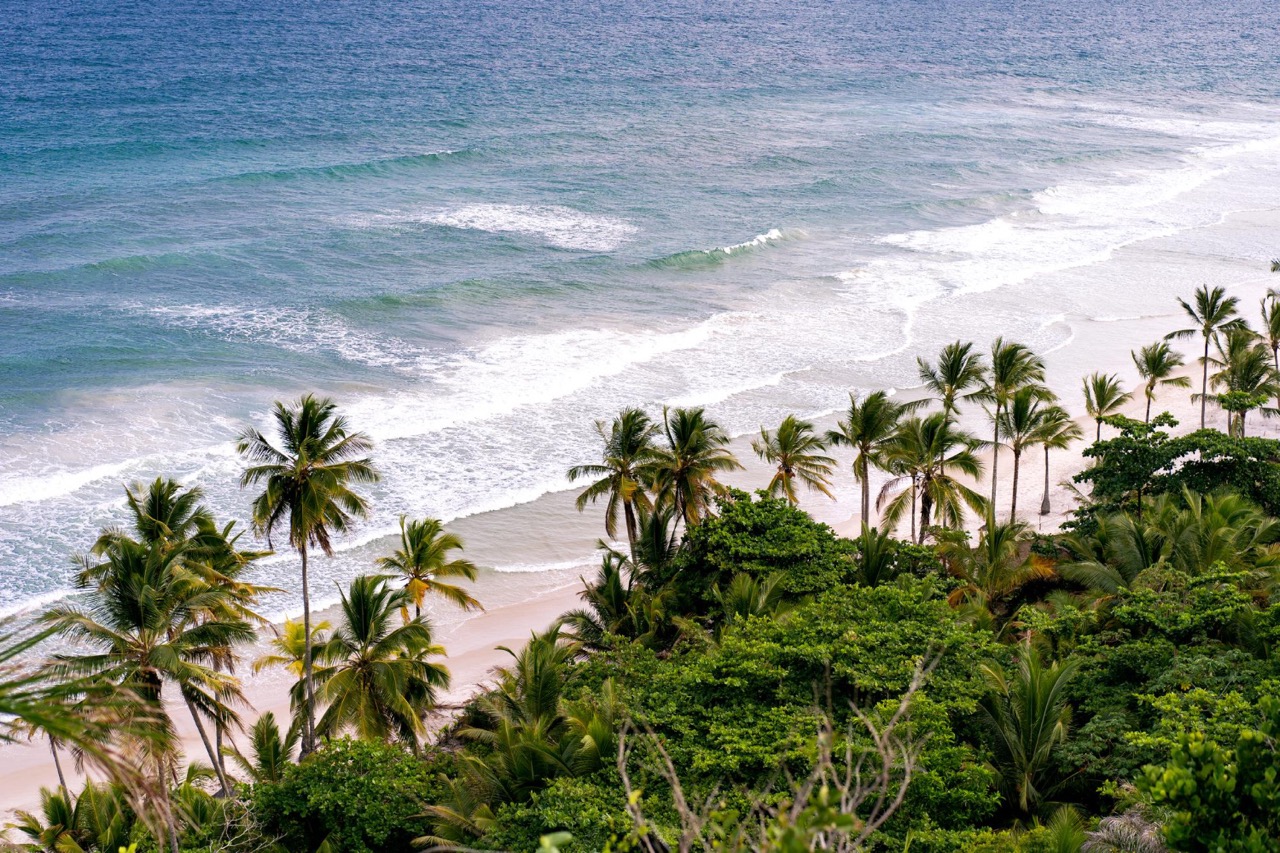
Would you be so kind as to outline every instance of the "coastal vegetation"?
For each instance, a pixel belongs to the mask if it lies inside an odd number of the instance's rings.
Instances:
[[[1201,352],[1200,429],[1178,433],[1173,415],[1151,409],[1161,394],[1193,384],[1166,340],[1133,351],[1140,386],[1098,371],[1083,379],[1082,427],[1047,386],[1044,360],[1019,341],[955,342],[918,366],[925,396],[910,402],[881,391],[854,396],[828,432],[796,414],[762,430],[750,446],[770,470],[754,495],[724,481],[741,469],[728,433],[702,408],[626,409],[596,424],[598,459],[570,468],[579,510],[602,515],[599,569],[583,582],[580,607],[511,649],[487,686],[450,715],[438,702],[451,679],[431,621],[434,606],[482,607],[467,585],[481,570],[460,555],[464,543],[437,520],[401,518],[397,542],[347,587],[330,622],[312,621],[307,560],[373,510],[363,487],[376,481],[375,448],[327,400],[311,396],[274,408],[275,437],[246,429],[239,442],[256,533],[298,554],[304,618],[283,626],[253,667],[281,667],[292,680],[292,719],[248,718],[236,670],[263,631],[250,569],[265,553],[244,548],[234,523],[215,520],[200,491],[163,478],[125,490],[130,526],[105,530],[78,561],[80,596],[50,609],[30,636],[5,638],[0,656],[0,712],[13,722],[4,737],[34,736],[96,768],[97,781],[42,792],[40,809],[17,815],[10,834],[15,849],[38,851],[399,851],[411,849],[678,851],[1272,851],[1280,832],[1280,441],[1246,434],[1248,414],[1272,415],[1279,392],[1275,299],[1263,303],[1261,332],[1252,331],[1222,288],[1203,288],[1181,306],[1194,324],[1169,336],[1193,338]],[[1074,481],[1081,499],[1061,531],[1035,534],[1017,505],[1025,454],[1045,452],[1043,515],[1049,513],[1049,454],[1092,437]],[[844,538],[800,509],[801,497],[830,497],[846,476],[859,492],[860,535]],[[183,756],[175,734],[175,708],[192,718],[205,755]],[[994,484],[1002,450],[1011,469],[1012,491],[1003,501]],[[37,670],[18,663],[56,638],[58,650]],[[1225,431],[1208,427],[1209,402],[1225,413]],[[1142,421],[1122,414],[1132,394],[1144,405]],[[960,418],[982,415],[979,438]]]

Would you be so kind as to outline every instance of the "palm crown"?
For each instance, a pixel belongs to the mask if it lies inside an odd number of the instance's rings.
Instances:
[[[454,603],[464,610],[483,609],[478,600],[460,587],[440,580],[442,578],[464,578],[471,581],[476,580],[477,568],[471,561],[463,559],[450,559],[451,552],[463,550],[462,540],[455,534],[445,531],[441,522],[436,519],[407,520],[403,515],[400,519],[400,546],[391,556],[379,558],[377,564],[379,568],[394,572],[405,580],[405,588],[415,608],[415,615],[420,617],[423,603],[428,593],[436,594]],[[408,621],[407,606],[403,617]]]
[[[834,499],[830,486],[830,476],[836,460],[823,454],[826,445],[814,432],[812,423],[788,415],[774,432],[761,429],[761,438],[752,442],[753,450],[765,461],[777,465],[777,471],[767,487],[768,494],[784,496],[793,506],[798,502],[796,480]]]

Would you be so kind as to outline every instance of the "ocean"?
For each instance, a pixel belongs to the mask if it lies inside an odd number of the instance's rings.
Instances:
[[[384,480],[370,491],[375,514],[315,570],[321,600],[386,549],[400,513],[472,520],[549,500],[564,512],[492,527],[483,562],[497,571],[552,571],[576,565],[553,546],[559,527],[581,529],[563,497],[566,468],[596,456],[592,422],[626,406],[701,405],[735,434],[840,409],[852,392],[914,384],[915,359],[958,337],[1016,336],[1046,353],[1069,343],[1082,324],[1160,314],[1218,265],[1264,269],[1280,240],[1207,228],[1280,206],[1280,9],[1267,0],[1156,2],[945,0],[717,2],[437,0],[433,2],[0,3],[0,613],[17,612],[68,594],[73,557],[124,516],[122,484],[163,475],[201,486],[222,519],[248,517],[232,440],[248,424],[264,426],[271,403],[312,391],[334,397],[356,427],[372,435]],[[296,609],[296,565],[283,554],[257,568],[258,579],[286,588],[271,609]],[[1167,262],[1159,275],[1119,275],[1111,259],[1155,240]],[[1176,260],[1193,246],[1199,265]]]

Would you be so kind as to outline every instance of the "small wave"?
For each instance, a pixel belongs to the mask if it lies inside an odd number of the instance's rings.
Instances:
[[[687,250],[647,262],[647,266],[662,269],[675,269],[694,270],[711,268],[721,265],[733,256],[748,253],[782,241],[788,237],[781,229],[773,228],[744,242],[708,250]]]
[[[601,558],[598,551],[586,556],[568,560],[534,563],[513,563],[494,566],[494,570],[501,573],[533,573],[570,570],[571,569],[588,569],[599,565]]]
[[[374,335],[354,329],[338,317],[319,310],[241,306],[211,306],[194,304],[167,306],[133,306],[133,310],[145,313],[171,327],[205,332],[230,340],[241,340],[267,343],[291,351],[306,354],[332,352],[345,360],[370,366],[407,369],[420,365],[428,353],[399,339]]]
[[[390,176],[441,163],[447,159],[465,156],[470,152],[463,150],[443,150],[439,151],[377,159],[359,163],[350,163],[319,166],[308,166],[241,173],[216,179],[221,182],[254,184],[292,181],[310,178],[344,180],[353,178]]]
[[[638,233],[638,228],[628,221],[614,217],[588,214],[562,206],[477,203],[442,210],[438,209],[404,213],[381,214],[353,220],[356,224],[374,227],[389,227],[414,224],[429,225],[499,234],[513,234],[538,238],[547,244],[560,248],[593,252],[608,252],[616,249]]]
[[[30,597],[11,604],[0,605],[0,620],[4,620],[41,610],[52,604],[59,602],[75,594],[77,590],[71,589],[60,589]]]

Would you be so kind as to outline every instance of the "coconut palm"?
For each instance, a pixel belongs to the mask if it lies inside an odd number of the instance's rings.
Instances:
[[[892,400],[886,391],[875,391],[860,402],[852,393],[846,416],[838,422],[836,430],[827,431],[826,438],[827,444],[832,446],[845,445],[853,448],[855,452],[852,468],[855,479],[861,484],[861,519],[864,524],[871,525],[870,472],[872,468],[885,469],[888,463],[887,450],[905,414],[919,404],[903,404]]]
[[[917,358],[919,376],[924,385],[942,405],[942,412],[953,415],[958,413],[960,401],[974,398],[986,375],[986,367],[980,354],[973,352],[974,346],[972,342],[956,341],[942,348],[936,365],[932,365],[922,358]]]
[[[13,827],[30,839],[30,843],[18,849],[56,853],[82,853],[89,851],[109,853],[130,848],[131,843],[137,841],[139,825],[129,803],[126,788],[110,783],[99,783],[89,780],[79,794],[74,796],[64,787],[56,793],[42,788],[40,814],[18,810]]]
[[[1043,403],[1037,389],[1029,388],[1018,389],[1001,415],[1000,430],[1013,454],[1013,470],[1010,521],[1015,520],[1018,494],[1021,455],[1027,448],[1036,444],[1043,422],[1045,412],[1051,407]]]
[[[100,677],[132,693],[155,722],[154,736],[141,745],[146,758],[162,777],[174,769],[176,744],[173,726],[163,703],[165,685],[175,688],[190,710],[206,749],[217,766],[214,747],[199,720],[204,717],[224,726],[237,721],[231,706],[244,701],[236,680],[212,666],[228,648],[254,639],[254,629],[228,605],[226,592],[183,565],[188,542],[165,547],[118,535],[106,542],[100,555],[103,561],[78,577],[78,585],[90,591],[88,604],[55,606],[42,617],[79,644],[76,651],[57,656],[63,671],[75,675]]]
[[[404,515],[400,517],[400,547],[391,556],[379,558],[376,563],[379,568],[395,573],[405,580],[405,588],[415,608],[415,617],[421,617],[423,601],[428,593],[438,595],[454,603],[465,611],[483,608],[477,599],[457,585],[441,581],[440,578],[464,578],[475,582],[478,567],[464,559],[449,559],[450,552],[463,550],[462,540],[455,534],[445,531],[441,522],[435,519],[408,520]],[[404,621],[408,621],[408,607],[403,614]]]
[[[1089,416],[1095,419],[1097,427],[1095,441],[1100,441],[1103,419],[1119,412],[1122,407],[1132,399],[1132,394],[1124,391],[1119,377],[1114,374],[1106,375],[1095,371],[1083,380],[1083,387],[1086,410]]]
[[[1183,376],[1175,376],[1174,372],[1184,364],[1182,356],[1170,348],[1166,342],[1161,341],[1148,345],[1135,352],[1131,350],[1131,357],[1144,383],[1143,389],[1146,402],[1144,419],[1144,423],[1149,423],[1151,406],[1158,387],[1162,386],[1188,388],[1191,384],[1190,378]]]
[[[983,387],[973,396],[987,404],[989,417],[993,426],[990,504],[994,509],[996,504],[998,473],[999,450],[1001,446],[1001,416],[1013,395],[1020,389],[1026,387],[1037,388],[1046,400],[1050,394],[1044,387],[1044,362],[1025,345],[998,337],[992,342],[989,370],[983,381]]]
[[[1280,381],[1266,347],[1252,331],[1245,329],[1229,329],[1218,338],[1219,356],[1211,361],[1220,368],[1210,376],[1211,384],[1219,391],[1219,402],[1228,412],[1228,432],[1242,438],[1245,433],[1245,420],[1249,411],[1259,408],[1268,416],[1277,411],[1264,406],[1271,397],[1280,396]]]
[[[1050,478],[1049,455],[1052,449],[1065,449],[1072,443],[1083,437],[1083,431],[1064,409],[1055,405],[1043,410],[1033,443],[1043,447],[1045,456],[1044,477],[1044,491],[1040,511],[1040,515],[1047,515],[1051,511],[1050,500]]]
[[[654,487],[660,502],[672,508],[675,517],[683,519],[686,525],[696,524],[707,512],[713,496],[724,492],[724,487],[716,478],[717,474],[743,468],[728,447],[731,438],[720,426],[706,417],[703,408],[663,409],[663,430],[668,446],[659,449],[653,465]]]
[[[283,777],[285,769],[292,764],[300,733],[296,726],[292,726],[282,735],[273,713],[268,711],[259,718],[250,731],[250,756],[245,756],[237,750],[230,755],[252,783],[278,783]]]
[[[1206,413],[1210,343],[1220,334],[1228,329],[1244,327],[1244,321],[1237,316],[1238,298],[1226,296],[1224,288],[1216,286],[1210,290],[1206,284],[1196,289],[1192,305],[1179,297],[1178,302],[1195,326],[1168,333],[1166,340],[1182,339],[1200,336],[1203,340],[1203,354],[1200,360],[1202,365],[1201,416],[1200,428],[1204,429],[1206,425]]]
[[[619,508],[623,513],[629,545],[634,548],[641,521],[653,508],[646,490],[651,484],[654,464],[659,456],[653,442],[660,429],[640,408],[626,408],[606,427],[605,421],[595,421],[595,429],[603,443],[601,464],[574,466],[568,470],[570,482],[585,478],[598,478],[578,496],[576,504],[579,511],[603,497],[607,497],[605,524],[607,535],[616,539]]]
[[[341,618],[328,642],[315,650],[316,666],[314,674],[318,700],[328,707],[316,724],[316,735],[329,737],[349,728],[361,738],[405,742],[416,752],[425,731],[423,717],[435,704],[436,690],[449,687],[449,670],[429,658],[443,655],[445,650],[434,642],[430,625],[419,617],[404,623],[397,617],[411,599],[409,591],[392,587],[388,576],[365,575],[353,579],[347,592],[341,593]]]
[[[988,514],[976,544],[971,547],[965,539],[949,538],[939,544],[938,553],[950,573],[963,583],[950,594],[950,603],[956,607],[967,606],[970,618],[998,630],[1013,608],[1009,604],[1020,588],[1035,579],[1046,577],[1045,567],[1025,556],[1025,544],[1032,532],[1025,522],[998,523],[993,514]]]
[[[347,531],[355,519],[367,516],[368,508],[365,498],[352,489],[353,485],[377,482],[378,476],[367,455],[373,445],[365,434],[350,431],[346,418],[338,414],[333,401],[307,394],[291,407],[277,402],[273,414],[279,446],[251,426],[241,434],[236,451],[251,464],[241,476],[241,486],[264,485],[264,491],[252,502],[253,524],[258,532],[266,535],[269,546],[274,530],[285,525],[290,546],[298,552],[301,562],[304,640],[307,648],[303,663],[304,707],[303,755],[315,748],[315,705],[311,655],[311,622],[308,574],[308,549],[318,546],[325,555],[332,555],[331,536]]]
[[[981,443],[972,436],[958,429],[952,419],[939,411],[923,418],[913,417],[902,424],[888,450],[890,466],[899,474],[883,486],[877,502],[886,524],[894,526],[919,494],[919,526],[916,541],[921,544],[935,512],[943,527],[958,527],[962,524],[965,506],[979,513],[985,512],[987,505],[982,496],[959,480],[960,475],[972,478],[981,477],[982,465],[975,452]],[[899,494],[890,497],[896,489]]]
[[[826,445],[814,432],[812,423],[788,415],[774,432],[762,429],[760,439],[753,441],[752,448],[762,460],[776,465],[777,469],[766,490],[772,496],[782,495],[793,505],[798,503],[797,480],[812,490],[821,492],[834,500],[834,495],[830,489],[830,477],[836,460],[823,454]]]
[[[1002,785],[1009,799],[1023,815],[1030,815],[1051,796],[1061,783],[1053,777],[1053,752],[1068,736],[1071,708],[1066,691],[1078,667],[1076,662],[1044,664],[1029,643],[1020,648],[1012,677],[994,665],[983,665],[982,670],[988,682],[988,693],[981,703],[996,766],[1002,777]]]

